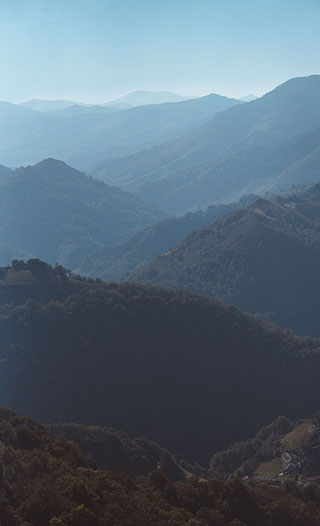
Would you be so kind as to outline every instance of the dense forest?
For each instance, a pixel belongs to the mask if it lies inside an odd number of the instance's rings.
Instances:
[[[142,230],[128,240],[114,247],[109,246],[87,254],[82,261],[80,266],[76,270],[82,274],[92,277],[98,277],[106,281],[111,281],[120,279],[124,279],[128,272],[133,271],[141,265],[150,262],[163,252],[174,246],[183,240],[183,238],[193,231],[213,223],[216,219],[241,208],[245,208],[257,200],[258,196],[250,195],[244,197],[237,202],[219,205],[211,205],[205,210],[200,210],[196,212],[190,212],[180,217],[172,217],[158,222]]]
[[[298,333],[319,337],[320,333],[319,274],[320,256],[320,184],[283,197],[279,197],[275,202],[260,199],[246,209],[236,211],[221,218],[211,225],[192,233],[175,247],[165,252],[151,263],[139,269],[130,276],[130,280],[139,282],[171,287],[180,287],[218,298],[225,302],[234,304],[248,312],[256,314],[283,327],[290,328]]]
[[[94,459],[99,468],[133,472],[138,475],[147,475],[153,470],[159,468],[172,481],[180,480],[184,478],[184,473],[180,465],[180,462],[175,459],[173,455],[162,446],[143,437],[139,437],[131,438],[127,433],[113,429],[99,426],[87,426],[79,424],[66,423],[64,424],[47,424],[46,429],[50,432],[64,437],[68,440],[76,443],[84,453]]]
[[[101,284],[65,276],[60,278],[61,268],[54,269],[39,261],[26,262],[1,270],[1,294],[15,293],[15,304],[7,299],[0,307],[0,397],[5,405],[45,422],[72,422],[108,426],[152,439],[188,459],[205,463],[214,452],[248,436],[281,414],[292,418],[307,417],[317,410],[320,391],[318,379],[320,368],[319,341],[299,338],[233,308],[194,293],[123,283]],[[66,291],[77,283],[78,289],[57,298],[53,277],[56,273]]]
[[[3,526],[178,526],[182,524],[190,526],[265,526],[320,526],[320,494],[316,487],[299,487],[293,483],[286,483],[280,488],[268,487],[260,484],[245,485],[235,477],[226,484],[213,479],[206,481],[194,477],[173,483],[158,469],[152,470],[146,478],[127,471],[118,472],[97,469],[93,461],[85,457],[73,443],[50,434],[40,425],[29,419],[23,418],[1,406],[0,411],[0,521]]]

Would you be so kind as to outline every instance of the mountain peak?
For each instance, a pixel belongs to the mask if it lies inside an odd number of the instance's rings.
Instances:
[[[29,172],[51,178],[62,180],[68,177],[75,177],[77,178],[82,177],[86,178],[87,176],[82,172],[66,164],[64,161],[53,158],[47,158],[33,165],[30,165],[25,168],[19,168],[18,171],[20,173],[24,171]]]
[[[34,165],[33,164],[33,168],[42,167],[59,167],[63,168],[74,169],[69,166],[63,161],[59,159],[56,159],[52,157],[51,157],[44,159]]]
[[[175,93],[167,91],[155,91],[135,90],[117,99],[110,101],[104,105],[109,105],[122,103],[128,104],[131,106],[139,106],[153,104],[160,104],[170,102],[179,102],[193,98],[179,95]]]

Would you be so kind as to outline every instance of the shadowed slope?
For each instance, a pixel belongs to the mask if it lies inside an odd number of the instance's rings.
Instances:
[[[129,284],[94,285],[91,289],[84,281],[82,288],[61,302],[52,293],[52,287],[48,281],[47,298],[41,301],[34,301],[32,290],[26,303],[16,306],[3,304],[0,308],[0,400],[8,406],[46,422],[74,422],[108,426],[151,438],[185,457],[205,463],[212,452],[253,433],[261,426],[281,414],[296,417],[318,410],[320,359],[317,341],[298,339],[272,326],[268,326],[236,309],[195,294]],[[31,267],[34,278],[45,282],[45,270],[40,263]],[[19,274],[29,270],[29,264],[15,273],[18,284]],[[6,269],[2,276],[4,280],[11,269]]]

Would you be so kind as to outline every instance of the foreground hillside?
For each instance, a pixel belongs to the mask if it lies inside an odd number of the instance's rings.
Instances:
[[[184,216],[165,219],[146,228],[139,232],[127,241],[115,247],[106,247],[93,252],[86,255],[77,270],[80,274],[87,275],[91,277],[98,277],[106,281],[124,279],[127,273],[136,269],[141,265],[152,261],[154,258],[183,240],[183,238],[191,232],[212,223],[218,218],[231,212],[248,206],[258,199],[256,195],[245,196],[245,197],[238,201],[233,203],[218,205],[213,205],[204,210],[185,214]]]
[[[66,423],[64,424],[47,424],[46,429],[51,433],[65,437],[67,440],[75,442],[85,454],[93,458],[99,468],[104,469],[109,469],[121,471],[129,471],[138,475],[147,475],[153,470],[159,468],[171,481],[182,480],[185,476],[182,469],[173,455],[160,445],[143,437],[132,438],[126,433],[105,427],[95,426],[87,426],[79,424]]]
[[[200,128],[175,141],[123,158],[110,160],[97,167],[94,173],[106,181],[136,192],[144,199],[169,213],[184,213],[189,210],[203,208],[209,204],[233,201],[248,193],[261,193],[269,190],[278,191],[297,183],[310,184],[319,181],[319,174],[320,74],[308,77],[291,79],[257,100],[230,108],[215,115],[212,120]]]
[[[318,410],[320,358],[318,341],[296,338],[272,326],[268,326],[234,308],[192,293],[128,284],[92,284],[79,281],[79,290],[60,301],[53,292],[52,279],[52,270],[39,262],[31,262],[16,269],[3,269],[0,296],[6,289],[8,272],[15,272],[15,296],[21,295],[24,303],[13,305],[7,295],[6,302],[0,308],[0,399],[2,403],[24,414],[30,415],[44,422],[73,422],[108,426],[152,439],[188,459],[206,462],[211,454],[235,441],[243,439],[280,414],[293,418],[310,415]],[[29,299],[25,302],[25,279],[29,269],[34,281],[29,288]],[[38,297],[38,282],[44,287],[42,299]],[[43,297],[48,278],[47,296]]]
[[[93,462],[87,459],[74,444],[45,432],[43,427],[31,420],[20,417],[2,406],[0,412],[0,521],[3,526],[177,526],[184,524],[191,526],[287,526],[320,526],[319,490],[289,486],[281,488],[269,488],[264,486],[246,487],[236,478],[227,484],[213,480],[201,482],[195,478],[173,484],[158,470],[152,471],[147,478],[125,473],[97,470]]]
[[[36,165],[12,171],[0,169],[0,252],[3,261],[7,255],[11,260],[1,262],[7,264],[13,259],[29,256],[41,258],[53,264],[58,262],[73,270],[79,265],[85,254],[106,245],[117,244],[129,238],[141,228],[149,225],[163,218],[163,214],[132,195],[93,179],[57,160],[48,159]]]
[[[280,198],[274,203],[261,199],[245,210],[237,211],[218,220],[210,226],[190,234],[176,247],[164,253],[150,264],[139,269],[129,278],[135,281],[173,287],[181,287],[212,296],[229,303],[233,303],[248,312],[258,314],[284,327],[294,329],[297,333],[320,336],[320,306],[319,301],[320,279],[319,275],[320,257],[320,184],[285,198]]]

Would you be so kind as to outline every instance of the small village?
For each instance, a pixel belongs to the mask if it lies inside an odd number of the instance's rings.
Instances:
[[[292,443],[292,447],[285,448],[282,444],[278,451],[279,456],[275,457],[272,461],[261,464],[265,469],[265,472],[257,470],[255,474],[251,476],[247,475],[241,478],[245,482],[262,482],[272,486],[280,486],[287,480],[293,480],[300,486],[316,485],[320,487],[320,429],[319,422],[310,421],[301,423],[291,435],[296,432],[296,441]],[[281,443],[286,445],[286,440],[282,439]],[[266,469],[267,465],[269,469]]]

